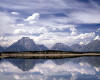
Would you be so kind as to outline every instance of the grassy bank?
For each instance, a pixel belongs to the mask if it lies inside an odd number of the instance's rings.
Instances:
[[[50,59],[63,58],[72,58],[76,57],[89,56],[100,56],[100,53],[96,53],[92,52],[88,53],[90,52],[86,53],[76,52],[71,52],[57,51],[35,51],[33,52],[9,52],[1,53],[0,58],[28,58],[41,59],[39,58],[46,59]]]

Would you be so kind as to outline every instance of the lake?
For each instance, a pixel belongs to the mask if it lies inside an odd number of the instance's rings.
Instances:
[[[57,59],[1,59],[0,62],[0,80],[100,80],[100,57],[76,57],[78,58],[73,58]]]

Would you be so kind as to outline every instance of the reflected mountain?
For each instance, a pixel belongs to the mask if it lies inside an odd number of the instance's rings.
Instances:
[[[79,57],[77,58],[73,58],[59,59],[4,59],[0,60],[0,62],[7,61],[8,61],[14,65],[15,66],[16,66],[23,71],[28,71],[33,68],[35,68],[33,67],[37,64],[42,64],[49,60],[53,61],[55,64],[60,65],[61,65],[67,62],[71,62],[75,63],[86,62],[94,66],[99,67],[100,67],[100,57]]]
[[[3,80],[12,80],[10,79],[15,80],[100,80],[100,57],[78,57],[76,58],[57,59],[2,59],[0,63],[0,78]]]
[[[42,63],[45,61],[41,59],[13,59],[15,60],[11,59],[7,59],[7,61],[11,62],[11,63],[19,68],[23,71],[28,71],[34,67],[36,65],[34,64]]]

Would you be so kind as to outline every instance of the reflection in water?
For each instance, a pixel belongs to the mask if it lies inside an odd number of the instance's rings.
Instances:
[[[0,62],[0,76],[1,80],[100,80],[100,57],[80,57],[78,58],[74,58],[58,59],[2,59]]]

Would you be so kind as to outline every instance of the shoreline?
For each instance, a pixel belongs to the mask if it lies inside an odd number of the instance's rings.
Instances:
[[[70,58],[80,57],[89,56],[100,56],[100,53],[80,53],[66,52],[40,52],[42,53],[38,52],[34,52],[36,53],[30,52],[15,52],[9,53],[5,52],[7,53],[1,53],[0,55],[0,59],[5,58],[20,58],[33,59],[57,59]]]

